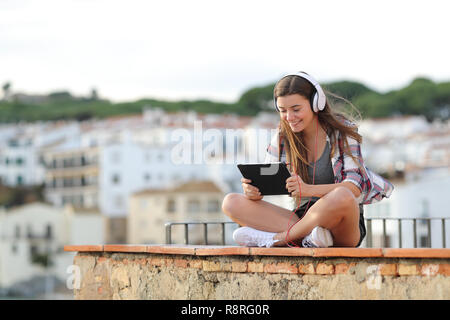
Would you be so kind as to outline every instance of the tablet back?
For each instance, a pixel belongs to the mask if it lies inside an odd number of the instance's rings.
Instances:
[[[250,184],[256,186],[260,191],[262,195],[278,195],[289,194],[286,188],[286,179],[291,176],[287,168],[285,163],[277,162],[279,163],[242,164],[238,164],[238,167],[243,177],[252,180]]]

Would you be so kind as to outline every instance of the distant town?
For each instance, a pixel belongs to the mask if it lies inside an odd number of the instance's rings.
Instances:
[[[13,290],[23,295],[20,284],[34,279],[46,279],[36,293],[54,288],[56,283],[63,284],[68,275],[66,268],[72,264],[73,255],[63,251],[63,246],[69,244],[91,244],[114,243],[150,244],[165,243],[165,221],[228,221],[220,208],[223,197],[228,192],[241,192],[240,174],[236,167],[239,162],[262,162],[269,141],[278,123],[278,115],[262,112],[255,117],[226,114],[200,114],[193,111],[169,112],[148,105],[140,115],[111,117],[101,120],[69,121],[46,121],[0,125],[0,185],[11,188],[41,186],[42,197],[40,201],[24,199],[22,205],[6,206],[0,209],[0,294]],[[366,119],[359,122],[359,131],[363,137],[363,154],[367,166],[397,183],[402,183],[418,172],[433,168],[450,168],[450,123],[437,120],[431,124],[422,116],[407,116],[382,119]],[[190,243],[202,243],[202,235],[191,229]],[[269,200],[287,207],[292,205],[290,198],[274,198]],[[182,243],[181,232],[173,235],[173,241]],[[214,237],[219,232],[210,232],[212,244],[220,241]]]

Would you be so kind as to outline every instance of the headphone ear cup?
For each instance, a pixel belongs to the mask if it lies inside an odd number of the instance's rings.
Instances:
[[[313,111],[317,113],[319,111],[318,106],[318,95],[316,92],[313,96],[312,106],[313,110]]]

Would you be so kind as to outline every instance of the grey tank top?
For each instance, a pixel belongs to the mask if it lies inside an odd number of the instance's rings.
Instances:
[[[322,154],[316,163],[314,182],[315,185],[320,184],[333,184],[335,183],[334,179],[334,175],[330,155],[330,145],[328,141],[327,142],[325,148]],[[314,163],[313,161],[308,168],[308,173],[311,182],[313,181]],[[311,198],[311,197],[306,197],[302,197],[301,201],[301,205],[306,204]],[[314,200],[320,199],[316,197],[312,197],[313,201]]]

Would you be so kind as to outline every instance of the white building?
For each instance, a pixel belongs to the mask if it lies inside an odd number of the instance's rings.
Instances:
[[[165,223],[169,221],[171,222],[202,221],[231,221],[222,213],[221,206],[225,194],[216,184],[211,181],[191,181],[172,188],[166,188],[148,189],[132,194],[130,201],[130,211],[128,223],[128,243],[139,244],[160,244],[166,242],[166,236]],[[190,244],[204,244],[204,225],[189,225],[188,240]],[[220,224],[208,226],[207,232],[208,244],[220,244],[222,239]],[[183,243],[184,237],[184,227],[181,225],[172,227],[172,243]],[[232,229],[228,228],[225,232],[224,236],[230,240]]]
[[[43,123],[39,122],[32,124],[20,124],[14,127],[6,126],[0,128],[0,131],[3,136],[0,142],[0,176],[2,184],[10,186],[38,185],[44,182],[45,178],[45,170],[40,153],[41,148],[57,143],[67,137],[80,134],[76,122],[65,123],[67,122]]]
[[[73,262],[74,253],[63,252],[64,245],[74,244],[78,245],[85,244],[99,244],[104,243],[104,218],[97,212],[91,212],[84,210],[76,210],[71,207],[57,208],[45,203],[32,203],[6,211],[0,212],[0,288],[7,288],[18,282],[31,280],[35,276],[54,275],[64,283],[68,276],[67,269]],[[50,261],[49,266],[45,268],[46,261]]]

